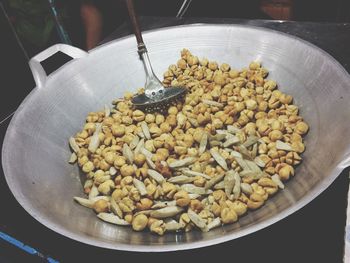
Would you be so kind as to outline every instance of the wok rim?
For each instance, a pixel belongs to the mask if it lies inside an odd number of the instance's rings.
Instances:
[[[180,243],[156,245],[146,245],[113,243],[113,241],[104,241],[82,234],[76,234],[55,223],[48,219],[40,213],[36,213],[36,209],[32,209],[31,203],[26,200],[16,188],[15,180],[12,179],[12,168],[8,165],[6,153],[11,151],[10,142],[10,134],[14,128],[16,122],[25,107],[27,101],[37,94],[41,89],[35,87],[25,98],[21,103],[12,118],[8,126],[4,137],[2,149],[2,167],[6,181],[12,194],[25,211],[41,224],[51,230],[70,239],[89,245],[106,249],[136,252],[163,252],[194,249],[215,245],[226,242],[251,234],[267,227],[287,217],[305,206],[327,189],[332,183],[349,164],[342,162],[336,165],[334,170],[330,175],[323,179],[310,191],[293,205],[283,210],[279,213],[261,222],[249,226],[245,229],[207,240],[201,241],[195,241],[188,243]],[[324,50],[309,42],[296,36],[285,33],[280,31],[262,27],[243,24],[229,24],[194,23],[181,25],[163,27],[144,31],[142,35],[151,34],[156,32],[189,27],[189,28],[198,27],[207,27],[218,28],[223,27],[232,28],[246,28],[261,31],[291,39],[291,40],[298,41],[317,52],[324,57],[338,70],[343,72],[345,78],[348,78],[350,83],[350,76],[346,69],[332,56]],[[128,35],[103,44],[89,51],[89,54],[97,50],[134,37],[134,35]],[[52,73],[48,78],[49,79],[54,75],[59,73],[65,66],[75,61],[71,60]]]

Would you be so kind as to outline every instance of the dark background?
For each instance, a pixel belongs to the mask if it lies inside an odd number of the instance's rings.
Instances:
[[[269,227],[251,235],[215,246],[176,253],[132,253],[102,249],[86,245],[69,239],[53,232],[36,221],[23,210],[11,194],[0,170],[0,230],[37,249],[44,254],[64,262],[103,262],[107,261],[146,262],[164,262],[168,260],[181,261],[199,261],[212,262],[217,260],[251,262],[342,262],[344,241],[344,231],[346,216],[347,192],[349,183],[348,171],[344,171],[328,189],[308,205],[287,218]],[[202,17],[201,19],[188,19],[178,20],[162,18],[145,18],[141,20],[145,29],[177,23],[211,22],[252,23],[297,35],[323,48],[337,59],[349,71],[350,55],[348,47],[350,43],[350,25],[342,23],[349,20],[349,1],[294,1],[294,20],[316,22],[312,23],[289,22],[281,23],[260,20],[252,22],[245,20],[207,20],[203,17],[222,18],[269,19],[267,15],[261,12],[254,1],[231,8],[227,1],[217,0],[209,2],[194,1],[184,17]],[[27,50],[23,51],[4,13],[0,12],[1,47],[0,52],[1,83],[0,108],[0,148],[2,145],[3,137],[10,119],[2,121],[16,109],[25,96],[33,89],[34,83],[27,62]],[[173,17],[177,11],[180,1],[161,1],[162,7],[154,8],[154,0],[136,1],[140,15]],[[122,8],[118,9],[119,3],[114,3],[119,16],[114,16],[114,9],[109,9],[101,2],[101,9],[106,8],[106,16],[110,19],[104,33],[104,37],[110,36],[114,28],[121,27],[113,36],[119,36],[130,33],[125,21],[126,17]],[[0,262],[45,262],[22,252],[13,246],[0,240]],[[78,36],[75,43],[78,47],[82,42],[83,36],[78,22],[69,33]],[[47,67],[50,72],[67,59],[61,56],[48,63]],[[328,22],[343,22],[334,25]]]

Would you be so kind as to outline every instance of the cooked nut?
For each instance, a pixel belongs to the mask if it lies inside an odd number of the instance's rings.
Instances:
[[[267,167],[264,171],[268,174],[272,175],[275,174],[275,168],[271,166],[269,167]]]
[[[151,134],[152,138],[157,137],[159,137],[163,132],[163,130],[157,126],[152,126],[149,130]]]
[[[277,186],[275,187],[264,187],[264,189],[269,196],[273,195],[278,191],[278,187]]]
[[[104,195],[109,195],[109,194],[111,191],[115,186],[114,182],[111,180],[106,180],[106,181],[100,184],[98,188],[98,191]]]
[[[137,207],[135,207],[133,202],[130,198],[126,197],[125,197],[118,203],[119,205],[121,210],[125,213],[130,213]]]
[[[104,157],[106,162],[111,165],[113,165],[115,160],[117,156],[116,153],[112,152],[107,152]]]
[[[265,89],[270,90],[274,90],[277,86],[276,82],[272,80],[269,80],[265,82],[264,87]]]
[[[132,176],[135,172],[135,170],[133,166],[131,165],[123,165],[120,169],[120,171],[121,175],[125,177],[126,176]]]
[[[155,152],[155,150],[156,150],[154,145],[153,140],[147,140],[144,145],[144,148],[150,152]]]
[[[227,197],[224,191],[222,190],[217,190],[212,193],[212,194],[214,198],[214,200],[218,202],[222,201],[226,201]]]
[[[283,129],[283,124],[278,120],[274,120],[271,124],[272,131],[273,130],[277,130],[282,131]]]
[[[123,178],[122,177],[120,184],[123,188],[125,186],[127,185],[131,185],[133,182],[133,177],[131,176],[127,176]],[[129,189],[128,189],[129,191],[131,190]]]
[[[218,203],[214,202],[211,206],[211,210],[215,216],[220,216],[221,212],[221,207]]]
[[[293,141],[291,145],[292,149],[297,152],[300,153],[304,152],[305,150],[305,145],[300,141]]]
[[[91,161],[87,161],[82,167],[83,172],[88,173],[94,170],[94,168],[95,168],[93,163]]]
[[[291,133],[290,140],[292,143],[295,142],[301,142],[303,140],[301,136],[297,133],[293,133],[292,135]]]
[[[259,195],[264,199],[262,200],[266,200],[268,198],[268,194],[266,192],[263,187],[256,183],[252,183],[251,186],[254,192],[255,193]]]
[[[132,223],[133,219],[133,215],[130,213],[129,213],[124,216],[124,220],[130,224]]]
[[[175,115],[168,115],[166,119],[166,121],[171,127],[175,127],[177,124],[177,120]]]
[[[151,225],[156,221],[158,221],[158,219],[150,217],[149,216],[147,226],[149,229]]]
[[[159,125],[165,122],[165,117],[162,115],[161,114],[157,114],[155,118],[155,122],[158,126]]]
[[[107,201],[103,199],[101,199],[97,200],[93,205],[93,208],[96,213],[108,212],[109,210],[109,205]]]
[[[123,156],[116,156],[115,161],[114,159],[114,163],[113,163],[116,168],[120,168],[122,166],[126,164],[126,158]]]
[[[134,158],[134,163],[138,166],[140,167],[141,166],[145,163],[146,159],[146,158],[143,154],[139,153],[140,154],[136,154]]]
[[[149,184],[146,186],[146,190],[149,197],[152,197],[153,193],[154,195],[157,189],[156,185],[152,184]]]
[[[170,194],[169,198],[172,198],[177,190],[176,186],[173,184],[168,182],[164,182],[162,186],[163,193],[167,195],[167,197],[169,193]]]
[[[258,128],[258,132],[259,132],[261,136],[265,136],[269,134],[270,130],[270,127],[266,124],[261,124],[263,125],[259,125]]]
[[[112,194],[112,198],[118,203],[124,196],[125,198],[125,193],[120,189],[115,189]]]
[[[292,102],[293,98],[292,96],[285,94],[281,94],[281,96],[279,98],[280,102],[284,104],[290,104]]]
[[[125,134],[125,126],[123,126],[118,124],[114,124],[111,126],[111,130],[114,136],[121,137]]]
[[[286,163],[290,165],[298,165],[301,161],[301,157],[295,152],[288,152],[286,156]]]
[[[158,234],[159,235],[163,235],[165,231],[165,225],[163,220],[157,220],[153,222],[150,226],[150,231]]]
[[[216,74],[218,75],[214,76],[214,80],[215,84],[223,86],[221,85],[224,85],[226,82],[226,80],[222,74]]]
[[[130,125],[125,127],[125,133],[130,133],[130,134],[134,133],[137,129],[138,127],[136,125],[132,124]]]
[[[259,101],[258,108],[259,112],[257,114],[256,112],[255,118],[257,119],[265,117],[266,113],[265,112],[268,108],[268,103],[265,101],[261,101],[260,103]]]
[[[208,63],[208,68],[213,71],[215,71],[218,67],[218,66],[217,62],[211,61]]]
[[[145,118],[145,113],[143,113],[143,112],[139,110],[135,110],[134,112],[133,110],[132,117],[134,121],[138,121],[139,122],[144,120]]]
[[[205,185],[206,181],[203,177],[199,176],[193,181],[193,183],[194,185],[199,187],[203,187]]]
[[[78,165],[81,167],[90,160],[88,158],[86,155],[84,155],[78,158]]]
[[[240,201],[236,200],[237,201],[232,202],[232,204],[228,206],[235,211],[238,216],[240,216],[246,213],[247,209],[247,205],[244,203]]]
[[[147,122],[145,123],[154,123],[156,118],[155,115],[151,114],[148,113],[148,115],[147,113],[144,120]]]
[[[295,127],[295,132],[301,135],[305,134],[305,132],[306,134],[309,128],[308,125],[304,122],[298,122]]]
[[[269,133],[269,138],[272,139],[270,140],[274,142],[278,140],[282,139],[283,135],[281,131],[279,130],[274,130]]]
[[[132,221],[132,228],[136,231],[141,231],[146,228],[148,221],[148,220],[147,216],[143,214],[138,214],[140,215],[135,216]]]
[[[175,146],[174,148],[174,152],[179,155],[185,155],[187,152],[187,147],[183,146]]]
[[[137,202],[140,201],[141,197],[140,193],[136,188],[132,187],[129,192],[129,198],[133,201]]]
[[[233,209],[227,207],[222,209],[220,215],[222,222],[225,224],[233,223],[237,221],[238,217],[236,213]]]
[[[272,187],[274,188],[278,186],[271,180],[272,179],[265,177],[263,177],[258,180],[258,184],[264,187]]]
[[[204,208],[203,204],[198,200],[196,199],[194,199],[190,201],[189,208],[195,212],[198,213]]]
[[[277,99],[279,99],[282,94],[282,92],[278,90],[274,90],[271,95],[272,96],[276,98]]]
[[[175,115],[179,112],[178,111],[177,107],[173,106],[172,106],[168,108],[168,114],[172,114]]]
[[[183,70],[186,69],[187,65],[186,61],[183,59],[181,59],[177,61],[177,66],[181,69]]]
[[[248,122],[244,128],[245,132],[249,135],[254,135],[256,132],[256,124],[252,122],[249,122],[249,124]]]
[[[254,194],[253,192],[250,196],[250,200],[252,200],[254,202],[263,202],[264,200],[264,199],[261,195],[254,192]]]
[[[194,139],[192,135],[190,134],[185,134],[183,140],[187,147],[192,147],[193,143],[194,143]]]
[[[220,70],[224,72],[228,72],[230,69],[230,65],[226,63],[223,63],[222,65],[221,63]]]
[[[275,96],[271,96],[271,97],[268,102],[268,107],[271,109],[275,109],[279,107],[280,105],[280,101]]]
[[[188,205],[190,202],[191,201],[187,192],[183,190],[178,191],[174,196],[175,201],[176,199],[176,205],[181,206],[179,207],[184,207]]]
[[[293,167],[287,164],[286,164],[278,170],[278,174],[279,174],[281,180],[284,181],[289,180],[287,179],[291,178],[289,177],[294,175],[294,171]]]
[[[104,171],[108,171],[110,168],[111,167],[110,164],[107,163],[106,160],[102,159],[104,160],[101,160],[99,164],[99,168],[103,170]]]
[[[187,58],[187,62],[189,66],[197,65],[199,62],[198,57],[194,56],[190,56]]]
[[[255,110],[257,107],[257,103],[256,101],[252,99],[249,99],[245,101],[246,107],[248,110]]]
[[[171,131],[172,127],[168,124],[170,123],[164,122],[160,124],[160,128],[163,133],[167,133]]]
[[[151,208],[153,204],[153,201],[147,198],[143,198],[136,204],[136,208],[139,210],[147,210]]]
[[[185,226],[191,222],[191,220],[188,215],[187,213],[182,213],[180,217],[179,222],[181,225]]]
[[[231,69],[229,72],[229,77],[233,79],[237,78],[239,76],[239,72],[237,70]]]
[[[263,201],[257,202],[250,200],[248,200],[247,205],[248,208],[254,210],[260,208],[264,203]]]
[[[188,148],[187,153],[188,155],[193,157],[198,155],[198,150],[195,148]]]
[[[153,141],[153,144],[156,149],[158,149],[164,147],[164,141],[161,137],[157,137],[159,138],[155,138]]]

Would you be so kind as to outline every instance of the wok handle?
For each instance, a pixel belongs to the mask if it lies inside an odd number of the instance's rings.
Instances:
[[[53,55],[59,51],[73,58],[74,59],[81,58],[87,56],[88,54],[87,52],[75,47],[69,45],[63,44],[55,44],[36,55],[32,58],[30,59],[29,64],[34,80],[38,89],[44,86],[48,76],[45,71],[40,62],[44,61],[45,60]]]

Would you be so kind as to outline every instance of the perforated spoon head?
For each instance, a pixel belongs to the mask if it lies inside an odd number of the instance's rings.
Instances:
[[[169,87],[162,89],[160,93],[151,95],[152,96],[146,96],[146,94],[140,94],[133,97],[132,102],[136,107],[141,109],[147,112],[163,112],[167,110],[171,106],[176,104],[184,99],[187,89],[183,87]]]

